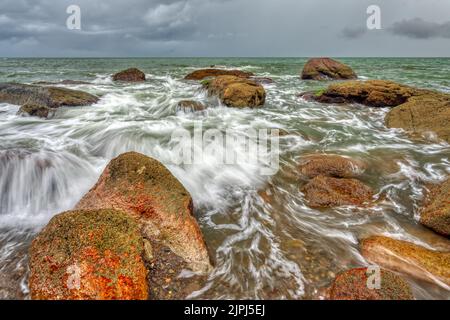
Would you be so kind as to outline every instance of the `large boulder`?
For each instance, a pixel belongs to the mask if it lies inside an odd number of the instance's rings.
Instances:
[[[209,95],[213,95],[218,96],[221,101],[226,105],[230,107],[243,108],[248,107],[253,108],[263,106],[265,102],[266,94],[265,89],[260,85],[253,81],[235,76],[219,76],[205,84],[207,88]]]
[[[329,289],[328,296],[328,300],[413,300],[414,298],[409,284],[404,280],[395,274],[385,270],[380,270],[380,288],[371,287],[369,277],[373,274],[366,268],[356,268],[348,270],[337,275]]]
[[[216,69],[210,68],[212,69],[205,69],[197,70],[189,74],[184,78],[187,80],[202,80],[206,78],[209,78],[221,76],[234,76],[244,78],[248,78],[255,75],[253,74],[254,73],[237,70]]]
[[[385,119],[386,125],[390,128],[401,128],[415,134],[422,134],[430,132],[434,132],[438,137],[450,143],[450,95],[429,90],[419,89],[389,81],[379,80],[371,80],[369,81],[351,81],[330,85],[327,89],[319,91],[315,93],[306,93],[302,95],[305,99],[312,100],[327,104],[358,103],[373,107],[392,107]]]
[[[398,240],[383,236],[373,236],[361,241],[360,247],[362,255],[370,262],[381,266],[387,269],[403,273],[422,280],[433,282],[446,286],[450,286],[450,252],[439,252],[428,249],[409,242]]]
[[[338,178],[352,178],[360,176],[366,170],[366,166],[362,161],[354,160],[343,156],[328,154],[316,154],[303,157],[300,162],[298,169],[302,177],[309,179],[311,179],[321,175]]]
[[[117,73],[113,75],[113,81],[135,82],[141,82],[146,80],[145,73],[136,68],[131,68],[124,70]]]
[[[65,212],[54,217],[33,241],[30,250],[30,267],[29,286],[32,299],[55,300],[108,300],[112,299],[127,300],[148,299],[147,271],[142,257],[143,251],[143,244],[138,225],[135,221],[123,212],[112,210],[86,210]]]
[[[211,266],[206,246],[201,231],[193,214],[193,206],[192,199],[189,193],[167,168],[158,161],[144,155],[134,152],[130,152],[121,155],[110,162],[103,172],[95,186],[77,203],[76,209],[88,209],[113,208],[122,210],[139,221],[143,229],[144,235],[150,239],[159,241],[187,262],[192,270],[204,272],[208,271]]]
[[[449,179],[439,185],[432,188],[425,205],[421,210],[420,222],[424,225],[445,236],[450,236],[450,179]]]
[[[348,66],[335,60],[328,58],[315,58],[308,60],[303,69],[302,74],[302,79],[309,80],[327,80],[334,79],[338,80],[347,79],[356,79],[357,76],[353,70]]]
[[[46,118],[55,110],[44,105],[35,104],[31,103],[27,103],[20,107],[18,113],[20,115],[24,115],[35,116],[43,118]]]
[[[18,105],[33,104],[46,106],[50,108],[57,108],[63,106],[85,106],[93,104],[98,101],[98,97],[85,92],[63,88],[55,87],[44,87],[31,85],[8,83],[0,83],[0,102]]]
[[[322,176],[317,176],[300,189],[304,194],[309,206],[314,207],[332,207],[348,205],[354,205],[361,206],[372,200],[373,192],[371,188],[358,180],[354,179],[341,179]]]

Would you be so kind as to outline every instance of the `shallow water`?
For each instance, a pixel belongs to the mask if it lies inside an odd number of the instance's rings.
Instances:
[[[411,137],[400,130],[385,128],[383,121],[387,109],[376,109],[359,106],[332,106],[320,105],[297,98],[297,93],[322,88],[328,84],[300,80],[298,75],[305,59],[1,59],[0,64],[0,81],[30,83],[38,81],[83,80],[92,84],[66,86],[102,96],[99,103],[91,107],[59,108],[54,118],[48,120],[17,116],[18,106],[0,103],[0,298],[27,298],[27,251],[32,238],[53,215],[71,208],[96,181],[109,160],[125,151],[137,151],[156,158],[165,163],[190,192],[194,200],[196,214],[216,264],[204,288],[192,294],[192,298],[211,299],[238,298],[307,299],[321,297],[322,290],[337,273],[348,268],[368,265],[358,251],[358,238],[380,233],[415,242],[432,248],[449,250],[448,241],[417,224],[419,206],[423,198],[426,184],[442,181],[450,171],[450,146],[431,137]],[[172,131],[181,128],[191,130],[199,120],[205,128],[217,128],[224,132],[229,130],[243,136],[248,128],[281,128],[292,134],[280,138],[281,170],[273,177],[261,175],[260,167],[249,164],[222,165],[218,158],[209,156],[200,163],[176,166],[169,161],[180,142],[171,140]],[[376,190],[378,202],[369,208],[346,207],[323,210],[310,209],[299,191],[301,183],[295,175],[295,165],[303,155],[318,152],[335,153],[366,161],[370,167],[361,179]],[[235,67],[275,79],[275,84],[265,85],[268,96],[265,107],[257,110],[227,108],[207,96],[198,83],[180,80],[190,71],[212,65]],[[450,92],[450,59],[341,59],[351,65],[362,79],[389,79],[407,84]],[[137,84],[115,84],[108,75],[134,65],[147,73],[148,82]],[[450,290],[409,279],[417,299],[450,298]],[[200,100],[208,104],[208,110],[192,113],[177,110],[177,102],[184,99]],[[244,152],[237,144],[234,151]]]

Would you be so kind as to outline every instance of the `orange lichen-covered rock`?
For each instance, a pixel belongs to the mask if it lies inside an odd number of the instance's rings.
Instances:
[[[192,199],[189,193],[184,187],[163,164],[156,160],[135,152],[127,152],[112,160],[105,169],[95,186],[80,200],[76,207],[78,209],[97,208],[113,208],[121,210],[138,220],[142,227],[145,236],[161,242],[179,256],[184,259],[193,270],[205,272],[209,270],[211,266],[206,246],[201,231],[193,214],[193,206]]]
[[[354,179],[340,179],[322,176],[318,176],[307,183],[301,190],[304,194],[309,206],[314,207],[333,207],[347,205],[363,205],[371,200],[373,196],[373,192],[371,188],[358,180]]]
[[[414,244],[409,242],[394,239],[382,236],[372,236],[362,241],[360,246],[361,252],[365,259],[371,262],[379,265],[387,269],[406,274],[424,280],[437,283],[446,286],[450,286],[450,252],[444,252],[434,251]]]
[[[31,245],[29,265],[30,269],[29,286],[32,299],[57,300],[73,300],[148,299],[147,271],[142,258],[143,248],[142,240],[138,226],[133,219],[122,212],[113,210],[84,210],[66,212],[55,216],[34,240]]]
[[[311,155],[308,155],[302,158],[299,167],[298,166],[301,176],[310,179],[321,175],[339,178],[352,178],[361,175],[364,171],[366,167],[363,162],[337,155],[325,154],[315,154]]]
[[[380,270],[380,281],[378,289],[374,284],[369,277],[373,275],[367,268],[356,268],[348,270],[337,275],[332,285],[329,289],[329,299],[332,300],[413,300],[414,298],[409,284],[401,278],[395,274],[385,270]]]

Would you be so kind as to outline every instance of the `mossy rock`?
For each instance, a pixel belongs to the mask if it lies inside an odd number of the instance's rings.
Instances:
[[[48,118],[50,114],[51,115],[54,110],[54,109],[48,107],[43,105],[36,104],[30,103],[24,104],[26,105],[21,106],[18,112],[18,115],[24,115],[35,116],[43,118]]]
[[[445,286],[450,286],[450,252],[442,252],[430,250],[412,243],[383,236],[373,236],[361,241],[360,248],[361,252],[365,259],[372,263],[379,265],[387,269],[406,274],[418,279],[436,283]]]
[[[184,187],[163,164],[156,160],[135,152],[128,152],[112,160],[105,169],[95,186],[77,204],[76,209],[101,208],[113,208],[122,210],[139,221],[146,237],[160,241],[188,263],[192,270],[206,272],[210,270],[211,266],[206,246],[201,231],[193,214],[193,206],[192,199],[189,193]]]
[[[348,270],[337,275],[332,285],[329,290],[329,300],[415,300],[410,286],[407,282],[397,275],[391,272],[381,269],[380,272],[380,288],[369,286],[371,279],[368,278],[373,274],[366,268],[357,268]]]
[[[33,241],[30,250],[30,269],[29,286],[32,299],[57,300],[107,300],[116,299],[125,300],[148,299],[147,272],[142,258],[143,250],[143,242],[137,223],[122,211],[108,210],[81,210],[65,212],[55,216]]]

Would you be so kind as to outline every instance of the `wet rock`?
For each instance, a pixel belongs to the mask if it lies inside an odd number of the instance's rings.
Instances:
[[[406,274],[419,279],[431,282],[435,282],[444,286],[450,286],[450,252],[443,252],[433,251],[409,242],[398,240],[383,236],[373,236],[366,239],[362,240],[360,247],[361,252],[365,259],[372,263],[379,265],[387,269]]]
[[[368,285],[370,282],[369,276],[373,274],[366,268],[356,268],[348,270],[337,275],[333,282],[333,283],[329,290],[329,299],[332,300],[414,300],[414,296],[408,283],[400,277],[393,273],[385,270],[381,270],[380,275],[381,279],[380,288],[374,288]]]
[[[177,255],[186,261],[192,270],[204,272],[209,271],[211,266],[206,246],[201,231],[193,214],[192,198],[188,192],[178,180],[161,163],[156,160],[141,154],[133,152],[129,152],[121,155],[110,162],[102,174],[97,183],[81,200],[77,205],[76,209],[101,208],[113,208],[122,210],[137,219],[143,228],[144,235],[148,238],[160,241]]]
[[[136,222],[123,212],[112,210],[84,210],[66,212],[55,216],[33,241],[30,250],[30,269],[29,286],[32,299],[47,300],[109,300],[114,299],[127,300],[148,299],[147,272],[142,258],[143,246],[139,228]]]
[[[450,234],[450,178],[441,184],[432,188],[430,193],[428,196],[428,200],[425,206],[422,208],[421,213],[420,222],[424,225],[430,228],[438,233],[448,237]]]
[[[348,66],[335,60],[328,58],[315,58],[308,60],[303,69],[302,74],[302,79],[309,80],[327,80],[334,79],[338,80],[347,79],[356,79],[357,77],[353,70]]]
[[[98,97],[82,91],[56,87],[44,87],[32,85],[5,83],[0,83],[0,102],[21,105],[30,104],[46,106],[50,108],[57,108],[63,106],[85,106],[94,104],[98,101]]]
[[[206,78],[216,77],[221,76],[234,76],[244,78],[248,78],[255,75],[253,74],[254,73],[237,70],[216,69],[210,68],[212,69],[205,69],[197,70],[189,74],[185,77],[185,80],[202,80]]]
[[[307,179],[311,179],[321,175],[338,178],[352,178],[360,176],[366,168],[365,164],[360,161],[350,159],[339,155],[318,154],[316,155],[311,155],[303,157],[298,168],[301,175]]]
[[[251,80],[233,76],[220,76],[208,83],[207,88],[209,94],[218,96],[221,101],[226,105],[230,107],[243,108],[248,107],[252,108],[264,105],[266,96],[265,88]]]
[[[260,77],[252,76],[248,79],[251,80],[257,83],[257,84],[266,85],[272,84],[274,83],[273,79],[266,77]]]
[[[55,110],[47,107],[47,106],[37,104],[29,103],[28,103],[22,106],[21,106],[18,112],[19,115],[23,114],[31,116],[35,116],[43,118],[48,118],[50,114]]]
[[[124,70],[117,73],[113,75],[113,81],[135,82],[141,82],[146,80],[145,73],[136,68],[131,68]]]
[[[410,87],[390,81],[378,80],[373,80],[369,81],[351,81],[330,85],[327,89],[314,93],[306,93],[301,96],[305,99],[329,104],[332,103],[340,104],[345,103],[358,103],[373,107],[394,107],[387,115],[384,121],[389,128],[401,128],[412,133],[421,135],[431,132],[435,133],[440,139],[450,142],[450,95],[438,92]]]
[[[355,205],[360,206],[372,200],[373,192],[371,188],[358,180],[354,179],[340,179],[322,176],[318,176],[307,183],[301,190],[304,194],[309,206],[314,207],[333,207],[347,205]]]
[[[206,109],[206,106],[200,102],[196,101],[188,100],[184,100],[179,102],[177,108],[184,111],[194,111],[192,112],[198,111],[202,111]]]

